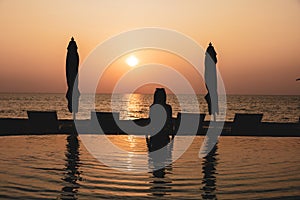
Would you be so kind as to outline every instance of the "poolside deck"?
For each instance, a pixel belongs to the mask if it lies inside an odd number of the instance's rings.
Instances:
[[[173,122],[177,135],[206,135],[208,128],[220,129],[222,136],[262,136],[285,137],[300,137],[300,123],[285,123],[261,122],[262,114],[236,114],[235,118],[233,122],[226,121],[223,126],[223,122],[216,122],[204,121],[205,114],[200,114],[200,118],[197,114],[183,113],[179,113],[178,118],[173,118]],[[21,119],[7,118],[0,118],[0,136],[19,135],[35,135],[58,134],[71,134],[77,131],[73,120],[58,120],[55,112],[28,111],[28,118]],[[77,120],[76,125],[80,127],[80,130],[87,130],[83,133],[100,134],[115,134],[113,135],[123,134],[144,135],[147,133],[135,132],[126,133],[119,128],[117,124],[128,125],[133,122],[130,120],[120,120],[116,123],[113,119],[112,115],[117,115],[118,120],[118,113],[97,112],[95,116],[97,117],[103,131],[99,131],[99,128],[92,128],[95,121],[89,120]],[[197,131],[192,131],[188,128],[177,130],[180,125],[180,120],[183,115],[187,115],[186,119],[193,120],[193,117],[197,117],[198,122],[199,122]],[[147,119],[138,119],[132,121],[141,126],[145,126],[150,121]]]

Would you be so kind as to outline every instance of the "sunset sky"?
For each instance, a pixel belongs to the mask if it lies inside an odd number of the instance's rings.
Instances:
[[[183,1],[177,0],[91,0],[84,1],[64,0],[55,1],[37,0],[0,0],[0,92],[37,92],[66,93],[65,62],[68,43],[73,35],[77,43],[81,64],[97,45],[114,35],[133,29],[145,27],[158,27],[176,30],[192,38],[205,49],[210,41],[215,47],[219,61],[217,65],[221,73],[228,94],[300,94],[300,81],[296,82],[296,78],[300,78],[300,0],[242,0],[214,0],[210,1],[198,0]],[[165,52],[151,51],[132,52],[139,59],[140,63],[155,62],[160,62],[175,68],[190,80],[197,93],[205,93],[203,80],[195,74],[183,60]],[[99,84],[99,92],[110,92],[118,78],[131,68],[125,62],[127,54],[114,62],[107,72],[107,76],[103,78]],[[149,92],[146,88],[143,92]],[[115,75],[111,79],[111,74]]]

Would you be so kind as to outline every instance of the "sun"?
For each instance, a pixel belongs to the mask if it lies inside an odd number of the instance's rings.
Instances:
[[[132,55],[126,59],[126,63],[131,67],[135,67],[139,62],[139,60],[134,56]]]

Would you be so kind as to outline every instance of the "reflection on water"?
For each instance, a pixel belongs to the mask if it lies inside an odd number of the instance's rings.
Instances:
[[[150,191],[153,196],[161,196],[170,195],[172,179],[169,177],[172,173],[172,163],[170,164],[166,164],[171,162],[172,158],[172,154],[174,142],[174,140],[170,140],[172,141],[166,146],[167,147],[160,150],[162,151],[159,156],[156,155],[151,152],[150,149],[148,150],[149,160],[148,165],[149,163],[149,169],[153,170],[152,171],[150,178],[150,182],[149,183],[151,184]]]
[[[201,160],[198,156],[200,146],[204,138],[198,135],[188,150],[175,162],[168,166],[154,172],[134,173],[114,170],[99,162],[91,156],[76,136],[51,135],[47,136],[28,136],[0,137],[0,199],[77,199],[81,200],[98,199],[224,199],[300,199],[300,156],[299,152],[300,138],[236,137],[221,137],[215,149],[206,157]],[[144,137],[126,136],[109,136],[110,140],[134,154],[149,154],[147,161],[150,168],[154,168],[167,160],[175,157],[182,147],[180,144],[186,140],[185,136],[175,137],[173,145],[160,160],[153,160],[148,151]],[[119,160],[128,160],[129,154],[118,155],[110,153],[110,159]],[[132,163],[122,162],[119,167],[125,168],[130,167]]]
[[[202,198],[205,199],[217,199],[216,192],[216,174],[217,157],[216,159],[217,153],[217,144],[216,144],[209,154],[203,158],[202,166],[203,178],[202,183],[203,185],[202,190],[203,190],[202,194]]]
[[[67,137],[67,141],[66,148],[67,150],[65,154],[66,158],[65,171],[65,175],[63,179],[65,183],[62,189],[62,193],[60,199],[77,199],[77,195],[76,195],[78,191],[79,185],[78,181],[81,180],[80,174],[81,174],[80,170],[79,169],[80,165],[80,161],[79,156],[80,155],[79,150],[79,144],[78,137],[77,133],[74,133],[68,136]]]

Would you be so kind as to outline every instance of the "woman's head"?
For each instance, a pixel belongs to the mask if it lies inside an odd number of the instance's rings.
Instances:
[[[164,88],[156,88],[156,90],[154,94],[154,102],[152,103],[157,104],[165,104],[166,102],[166,93]]]

